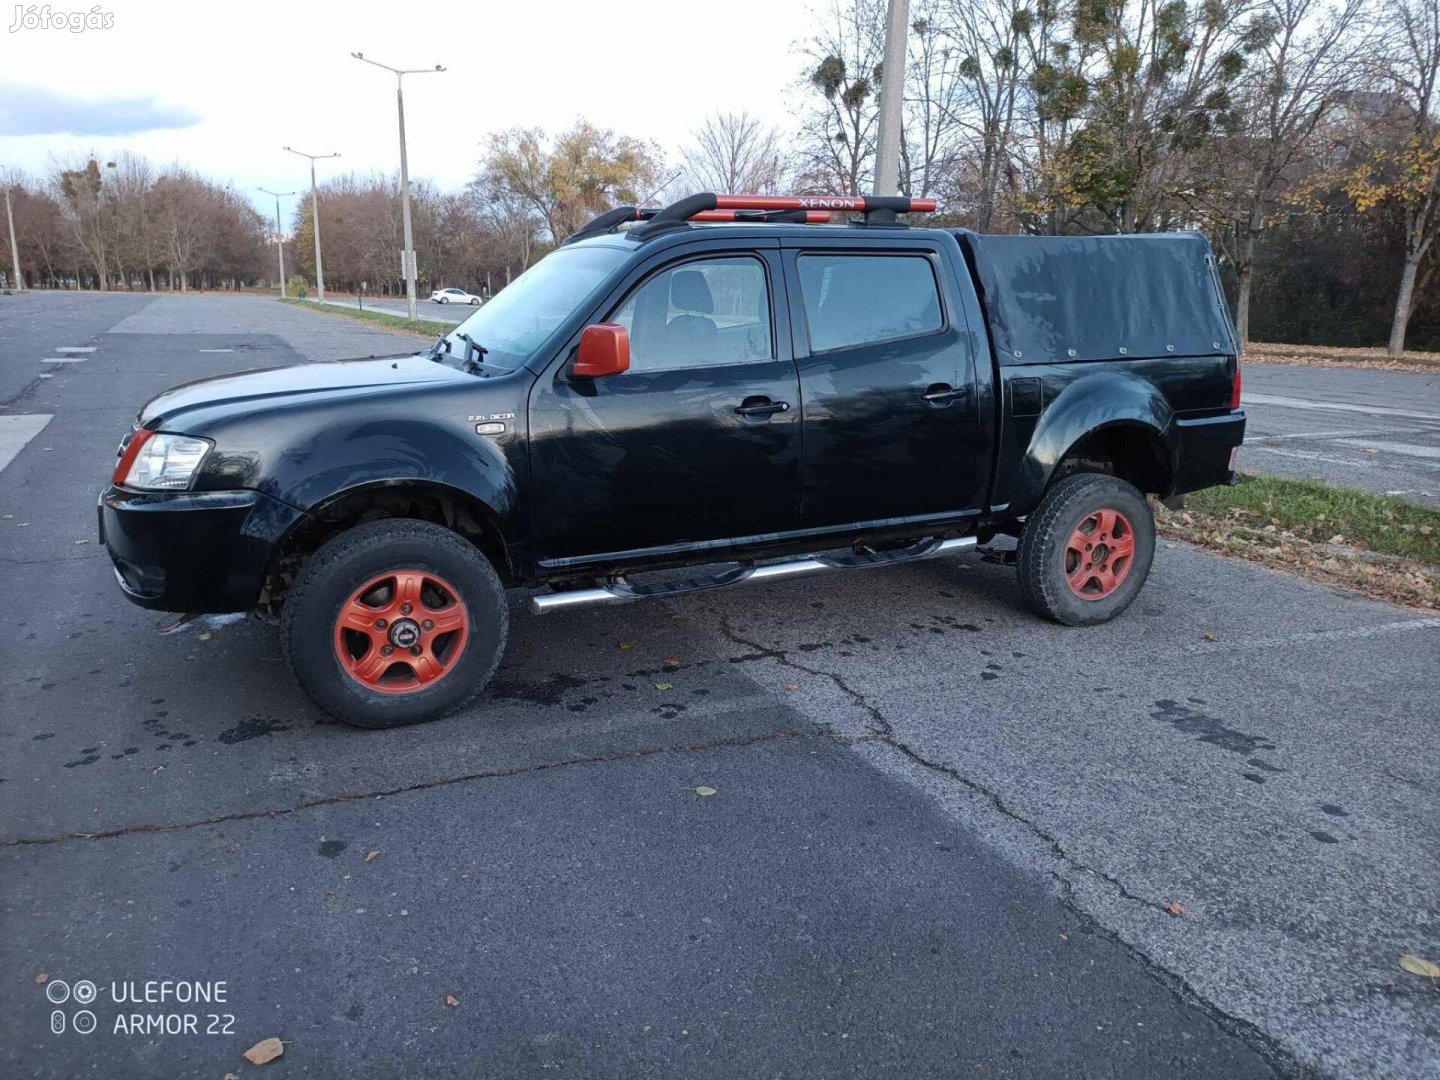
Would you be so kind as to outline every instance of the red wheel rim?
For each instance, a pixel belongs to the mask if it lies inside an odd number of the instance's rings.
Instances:
[[[426,571],[407,569],[380,574],[355,591],[341,607],[335,621],[334,644],[337,660],[348,676],[369,690],[390,694],[413,693],[432,686],[456,667],[468,643],[469,615],[459,593],[443,579]]]
[[[1113,593],[1127,577],[1133,562],[1135,542],[1133,529],[1128,519],[1116,510],[1106,508],[1091,513],[1079,523],[1066,544],[1064,554],[1064,570],[1070,589],[1082,599],[1091,601],[1103,599]]]

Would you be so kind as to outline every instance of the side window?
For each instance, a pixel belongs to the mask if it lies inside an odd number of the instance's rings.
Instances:
[[[650,278],[628,297],[609,320],[630,330],[631,371],[652,371],[719,366],[774,359],[766,268],[753,257],[729,257],[683,263]]]
[[[943,324],[938,288],[930,260],[923,256],[893,255],[876,256],[807,254],[797,260],[812,352],[818,352],[920,335],[939,330]]]

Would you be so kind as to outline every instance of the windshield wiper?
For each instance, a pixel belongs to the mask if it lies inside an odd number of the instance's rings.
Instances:
[[[466,371],[487,375],[508,373],[509,369],[484,363],[483,358],[490,351],[465,332],[458,332],[455,336],[466,343],[466,351],[462,363]]]
[[[427,354],[428,359],[434,361],[438,360],[442,352],[443,345],[443,352],[447,354],[450,352],[450,343],[446,334],[441,332],[437,339],[432,345]]]

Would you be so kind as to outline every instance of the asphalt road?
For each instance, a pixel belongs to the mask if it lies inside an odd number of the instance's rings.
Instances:
[[[1314,479],[1398,496],[1440,509],[1440,374],[1272,365],[1245,365],[1242,401],[1250,418],[1240,466],[1250,471]]]
[[[0,745],[0,1075],[244,1076],[240,1052],[268,1035],[288,1041],[275,1075],[366,1076],[1068,1077],[1436,1076],[1440,990],[1398,968],[1401,953],[1440,957],[1440,620],[1166,544],[1145,592],[1122,620],[1087,631],[1041,624],[1019,606],[1010,570],[971,558],[538,619],[514,603],[510,649],[488,695],[466,713],[422,727],[369,734],[322,722],[286,674],[272,626],[214,618],[183,625],[124,603],[94,537],[94,500],[136,406],[175,380],[270,363],[389,353],[414,341],[253,297],[27,296],[0,305],[0,437],[48,417],[0,470],[0,558],[10,585]],[[224,1006],[116,1005],[111,986],[158,979],[226,981]],[[55,1034],[48,985],[98,983],[96,1032]],[[195,1034],[117,1033],[117,1015],[196,1014]]]

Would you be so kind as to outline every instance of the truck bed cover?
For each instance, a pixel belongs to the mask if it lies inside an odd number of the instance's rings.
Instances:
[[[1086,237],[983,235],[957,229],[956,235],[974,277],[985,312],[997,363],[1005,366],[1147,357],[1229,355],[1238,351],[1207,239],[1196,233],[1175,233]]]

